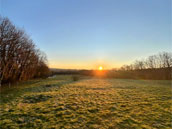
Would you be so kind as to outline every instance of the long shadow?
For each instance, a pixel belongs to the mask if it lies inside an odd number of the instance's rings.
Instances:
[[[0,104],[3,104],[11,101],[14,100],[14,99],[22,94],[23,94],[23,90],[25,87],[30,85],[34,85],[40,82],[41,81],[35,80],[37,81],[33,80],[35,81],[30,81],[22,83],[20,83],[17,87],[17,85],[9,87],[7,86],[5,87],[4,85],[4,87],[0,89]],[[21,86],[24,85],[24,87]]]
[[[19,86],[17,87],[6,88],[4,91],[3,89],[3,93],[1,90],[0,97],[0,105],[7,103],[11,103],[10,102],[23,94],[24,94],[28,92],[44,92],[53,91],[51,90],[55,87],[59,88],[64,85],[67,84],[74,82],[75,81],[67,80],[57,83],[52,84],[48,85],[50,84],[44,84],[37,86],[36,85],[37,84],[42,81],[38,81],[30,83],[29,84],[29,85],[25,86],[25,88]],[[28,86],[31,85],[35,85],[35,86],[29,87]]]

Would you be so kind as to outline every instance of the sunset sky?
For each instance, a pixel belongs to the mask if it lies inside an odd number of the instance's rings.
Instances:
[[[37,46],[39,48],[46,53],[49,66],[53,68],[61,68],[94,69],[100,65],[108,69],[119,67],[124,64],[128,64],[137,59],[143,59],[146,57],[163,51],[170,52],[172,48],[170,39],[171,35],[171,0],[0,0],[0,16],[6,16],[17,26],[25,30]]]

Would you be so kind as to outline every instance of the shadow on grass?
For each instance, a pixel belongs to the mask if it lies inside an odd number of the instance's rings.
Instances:
[[[20,84],[17,86],[3,88],[0,92],[0,104],[3,104],[8,103],[20,96],[28,92],[45,92],[57,90],[53,88],[55,87],[59,88],[63,85],[68,84],[74,82],[71,80],[64,80],[60,82],[52,83],[54,84],[49,84],[48,83],[49,82],[38,80],[33,81],[35,80],[32,81],[24,82]],[[42,83],[46,83],[48,84],[42,84]]]
[[[0,89],[0,104],[2,104],[7,103],[11,101],[17,97],[23,94],[24,93],[23,89],[28,86],[30,85],[34,85],[40,82],[39,80],[31,80],[33,81],[22,82],[18,85],[15,85],[10,87],[6,86],[5,88],[5,86]]]

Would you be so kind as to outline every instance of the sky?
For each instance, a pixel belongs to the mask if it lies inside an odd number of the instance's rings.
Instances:
[[[94,69],[100,65],[107,69],[117,68],[125,64],[129,64],[138,59],[143,59],[151,55],[164,51],[169,52],[172,50],[171,39],[171,5],[172,7],[171,0],[0,0],[0,15],[8,18],[18,27],[25,30],[28,35],[29,35],[39,49],[46,53],[49,67],[54,68],[77,69]]]

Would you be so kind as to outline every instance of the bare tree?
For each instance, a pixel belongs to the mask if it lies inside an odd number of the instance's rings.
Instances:
[[[159,61],[160,59],[159,63],[160,61],[160,66],[164,68],[168,67],[166,68],[172,67],[172,53],[164,52],[160,53],[159,54]]]
[[[39,68],[40,74],[39,75],[43,75],[41,73],[43,71],[44,75],[47,74],[49,70],[46,64],[47,60],[46,61],[46,56],[42,54],[39,50],[35,48],[35,46],[33,42],[26,33],[22,30],[17,28],[12,24],[8,18],[4,18],[0,17],[0,86],[2,82],[11,82],[15,81],[26,80],[32,78],[36,76],[41,77],[36,73]],[[45,73],[45,68],[46,68],[47,73]]]
[[[145,68],[144,61],[138,60],[137,59],[133,65],[134,69],[136,70],[140,70]]]

